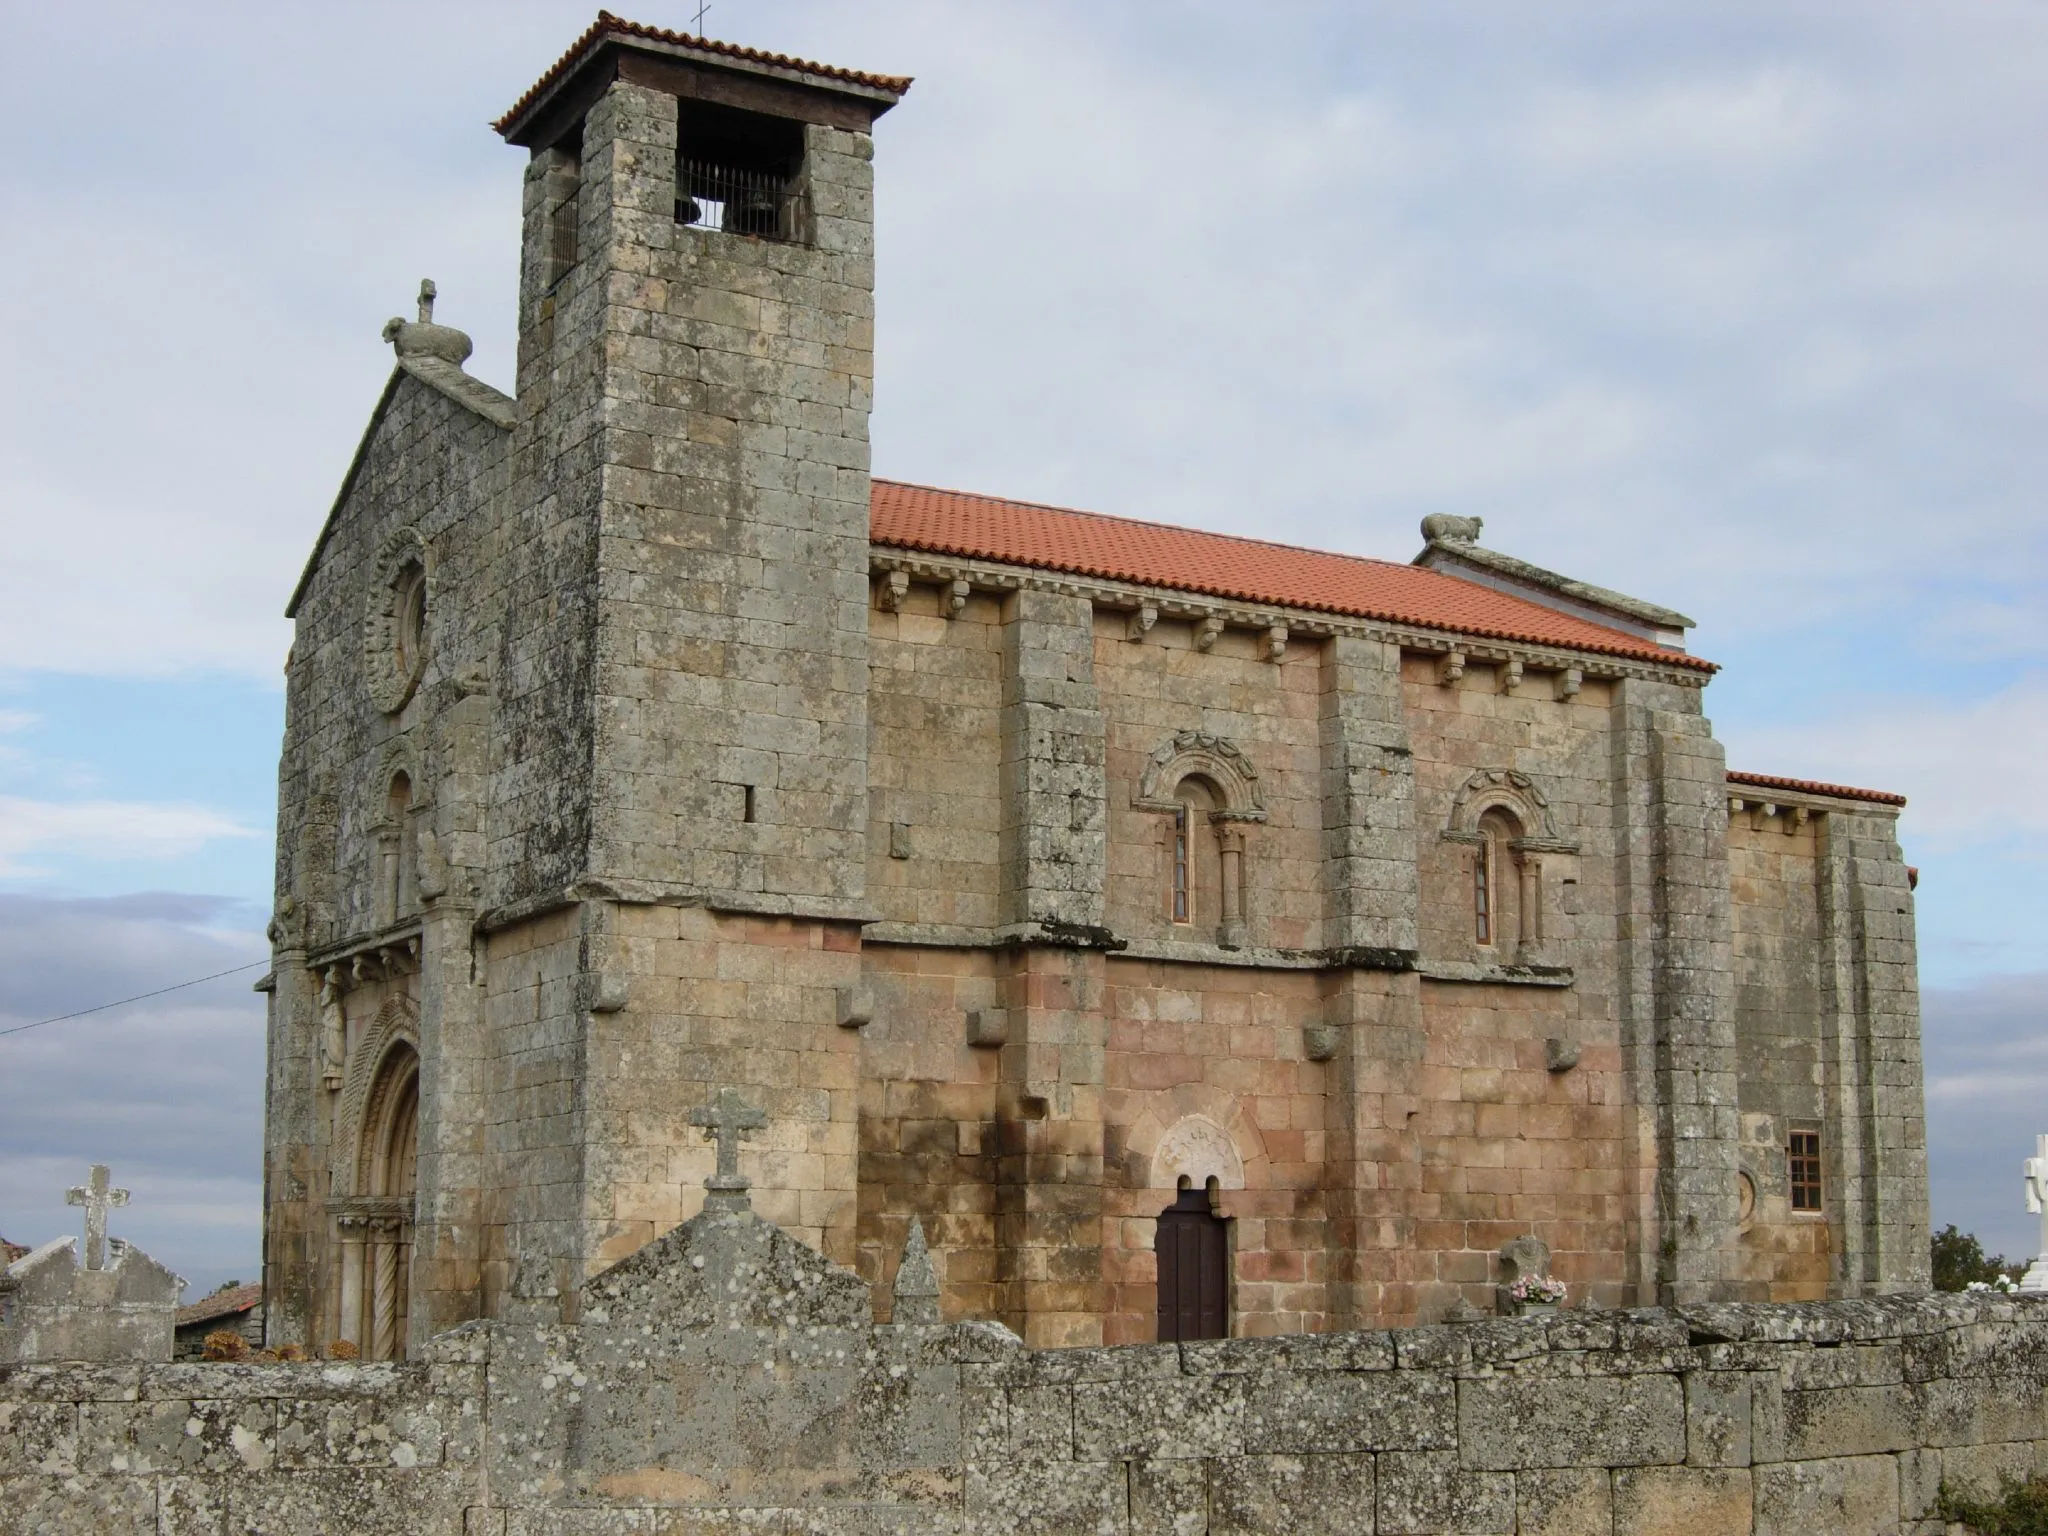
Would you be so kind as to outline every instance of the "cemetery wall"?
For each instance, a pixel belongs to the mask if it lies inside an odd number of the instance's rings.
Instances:
[[[988,1323],[873,1325],[867,1286],[743,1209],[711,1209],[584,1286],[578,1325],[473,1324],[440,1337],[417,1364],[21,1365],[0,1370],[0,1533],[231,1532],[515,1536],[634,1533],[885,1531],[1526,1533],[1937,1532],[1932,1506],[1943,1478],[1979,1489],[2048,1467],[2048,1305],[1977,1295],[1564,1314],[1427,1328],[1099,1349],[1032,1350]],[[931,1316],[929,1292],[895,1298],[898,1318]]]

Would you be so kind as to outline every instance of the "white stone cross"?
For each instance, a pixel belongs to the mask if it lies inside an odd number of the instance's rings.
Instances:
[[[109,1188],[109,1168],[105,1165],[90,1165],[88,1184],[69,1189],[66,1197],[67,1205],[85,1208],[85,1269],[100,1270],[105,1267],[107,1213],[111,1208],[127,1206],[130,1196],[129,1190]]]
[[[737,1170],[738,1143],[741,1139],[767,1126],[768,1116],[748,1103],[730,1087],[721,1089],[712,1102],[691,1111],[688,1118],[691,1125],[705,1129],[717,1144],[716,1172],[705,1181],[706,1190],[734,1195],[744,1194],[751,1182]]]
[[[2023,1166],[2026,1205],[2029,1212],[2042,1217],[2041,1250],[2020,1282],[2020,1290],[2030,1293],[2048,1292],[2048,1135],[2037,1136],[2037,1155],[2027,1160]]]

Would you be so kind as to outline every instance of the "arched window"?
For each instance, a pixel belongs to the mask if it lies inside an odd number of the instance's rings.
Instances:
[[[1473,898],[1474,938],[1479,945],[1490,947],[1513,947],[1524,938],[1519,923],[1519,857],[1514,847],[1521,834],[1520,826],[1509,812],[1495,807],[1481,816],[1478,828],[1480,838],[1473,848]]]
[[[1204,732],[1184,730],[1155,749],[1137,783],[1133,803],[1140,810],[1163,814],[1163,866],[1158,908],[1172,925],[1193,929],[1227,948],[1245,944],[1245,853],[1247,827],[1267,819],[1257,795],[1257,771],[1235,743]]]
[[[409,775],[402,770],[393,775],[388,785],[385,821],[378,838],[380,861],[379,915],[382,923],[395,922],[417,905],[414,888],[416,859],[415,834],[412,812],[412,788]]]
[[[1213,816],[1220,800],[1213,787],[1202,777],[1191,776],[1182,780],[1173,792],[1176,805],[1172,823],[1168,906],[1170,919],[1177,924],[1217,924],[1223,915],[1223,876],[1220,844]]]

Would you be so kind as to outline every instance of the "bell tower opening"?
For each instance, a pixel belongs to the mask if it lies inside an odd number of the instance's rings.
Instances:
[[[678,105],[675,219],[679,225],[776,241],[804,243],[808,238],[804,191],[804,135],[802,122],[703,101],[681,100]]]

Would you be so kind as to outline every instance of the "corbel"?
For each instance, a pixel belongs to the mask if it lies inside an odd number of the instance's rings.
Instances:
[[[878,591],[879,606],[886,612],[898,612],[909,588],[910,582],[908,573],[902,570],[891,570],[886,573]]]
[[[1783,821],[1782,830],[1789,836],[1805,829],[1810,821],[1810,810],[1804,806],[1790,808],[1790,813]]]
[[[1728,798],[1728,812],[1731,819],[1743,813],[1747,804],[1743,797],[1731,794]]]
[[[1218,613],[1210,612],[1201,619],[1194,630],[1194,648],[1202,652],[1210,651],[1225,627],[1223,618]]]
[[[1437,680],[1440,685],[1450,685],[1456,683],[1464,674],[1466,663],[1465,652],[1454,650],[1439,659],[1437,670]]]
[[[960,577],[947,585],[942,592],[940,607],[942,617],[950,619],[958,615],[965,607],[972,590],[970,581]]]
[[[1556,677],[1556,697],[1558,701],[1568,701],[1578,695],[1582,688],[1584,676],[1583,668],[1575,666],[1567,668]]]
[[[874,995],[870,986],[861,984],[836,989],[836,1017],[838,1026],[857,1030],[872,1021],[875,1009]]]
[[[1008,1040],[1008,1012],[1001,1008],[982,1008],[965,1011],[966,1042],[969,1046],[986,1048],[1003,1046]]]
[[[1126,624],[1126,639],[1133,641],[1142,641],[1158,620],[1160,610],[1153,604],[1148,602],[1143,604],[1128,616]]]
[[[1519,659],[1509,659],[1502,665],[1500,673],[1500,688],[1504,694],[1514,694],[1522,684],[1524,676],[1524,663]]]
[[[1303,1027],[1304,1055],[1308,1061],[1325,1062],[1331,1060],[1337,1055],[1340,1037],[1337,1026],[1326,1024],[1310,1024]]]
[[[1269,627],[1264,637],[1263,646],[1265,659],[1276,664],[1280,663],[1285,657],[1289,639],[1288,625],[1276,623]]]

